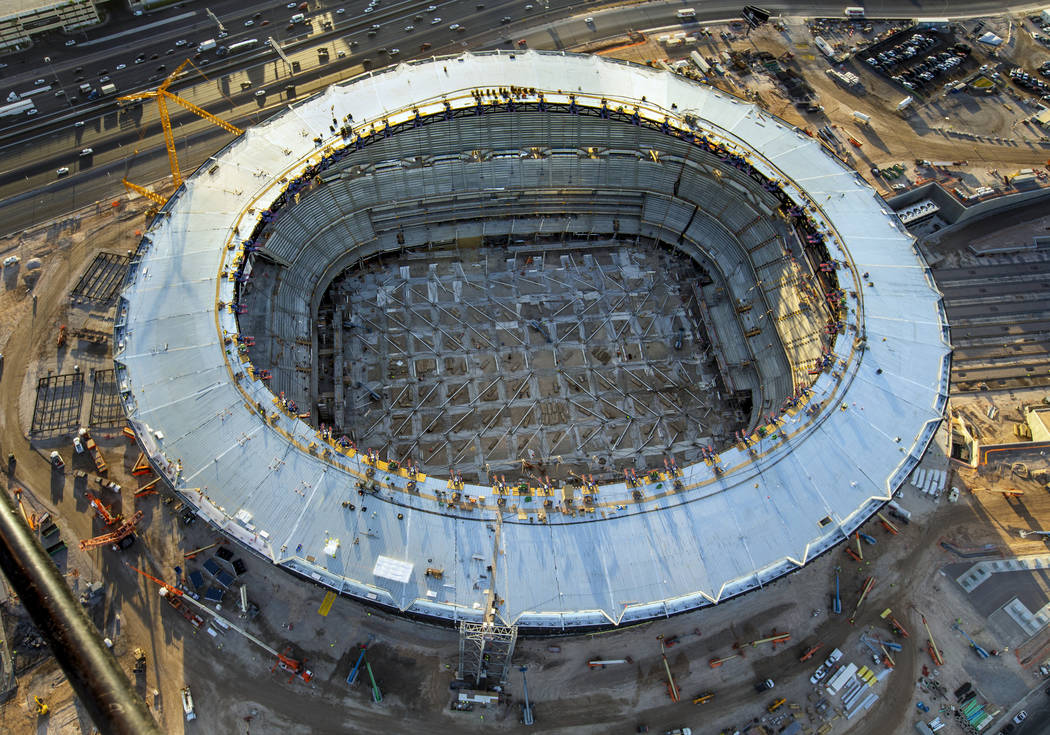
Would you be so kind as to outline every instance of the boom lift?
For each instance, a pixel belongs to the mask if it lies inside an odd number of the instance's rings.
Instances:
[[[243,134],[243,130],[227,122],[168,90],[170,86],[187,65],[191,65],[206,79],[206,75],[189,59],[185,59],[155,90],[136,93],[119,97],[117,102],[131,102],[140,100],[151,99],[156,101],[165,141],[174,186],[178,188],[184,182],[177,158],[173,131],[167,105],[169,100],[176,103],[192,112],[198,116],[235,135]],[[146,197],[155,203],[162,205],[166,202],[166,198],[140,186],[123,179],[123,183],[128,189]]]

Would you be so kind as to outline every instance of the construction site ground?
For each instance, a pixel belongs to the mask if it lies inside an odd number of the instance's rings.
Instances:
[[[811,113],[795,106],[775,77],[756,64],[745,74],[724,62],[726,76],[711,75],[706,82],[742,97],[748,97],[788,122],[814,134],[819,127],[830,126],[840,137],[839,155],[858,170],[882,195],[889,197],[918,183],[936,179],[950,189],[958,187],[971,193],[985,185],[1011,193],[1002,178],[1025,168],[1044,169],[1050,157],[1050,138],[1034,123],[1025,122],[1044,105],[1037,96],[1005,83],[997,93],[979,97],[969,93],[949,93],[942,88],[948,77],[927,95],[918,95],[908,115],[897,114],[896,105],[911,93],[857,59],[834,65],[815,47],[814,38],[819,35],[831,44],[845,47],[875,39],[903,26],[879,21],[870,22],[871,32],[849,31],[855,26],[832,19],[816,28],[802,18],[785,18],[783,32],[768,24],[745,35],[742,24],[705,26],[710,33],[677,47],[659,43],[660,36],[681,28],[668,28],[648,33],[644,42],[595,45],[599,53],[641,63],[686,61],[694,50],[707,59],[722,60],[721,53],[731,51],[767,52],[778,58],[790,52],[792,59],[780,59],[783,67],[796,71],[815,90],[815,104],[824,109]],[[1033,24],[1020,18],[985,19],[987,26],[1007,41],[996,51],[958,33],[955,39],[973,47],[973,57],[953,79],[966,77],[985,63],[1004,71],[1019,65],[1034,74],[1039,65],[1050,59],[1050,49],[1032,40]],[[860,77],[861,85],[847,88],[825,74],[830,69],[853,72]],[[884,168],[898,163],[906,169],[896,177],[872,176],[871,167]],[[935,168],[916,163],[921,160],[954,164]],[[864,124],[852,115],[857,111],[870,117],[870,124]],[[848,136],[856,138],[862,147],[845,144]],[[960,24],[969,31],[976,21]],[[959,132],[973,133],[973,137],[962,137]],[[695,35],[696,27],[684,28]]]
[[[944,458],[947,432],[942,428],[922,467],[949,471],[946,486],[961,489],[958,504],[932,499],[906,484],[899,502],[914,515],[895,537],[873,522],[862,529],[879,543],[860,545],[865,559],[854,562],[840,546],[797,573],[758,591],[708,610],[589,637],[520,640],[514,663],[525,666],[539,732],[630,733],[642,722],[653,731],[688,725],[699,735],[760,719],[774,732],[773,717],[798,716],[810,732],[905,735],[920,717],[928,721],[949,701],[921,688],[922,666],[949,692],[968,680],[1002,711],[992,730],[1002,726],[1026,694],[1029,713],[1045,698],[1037,664],[1050,655],[1047,628],[1029,638],[1019,636],[1002,611],[1012,593],[1029,606],[1050,601],[1042,573],[1006,572],[968,593],[954,580],[975,562],[1047,553],[1041,537],[1020,538],[1018,530],[1040,530],[1050,517],[1050,495],[1035,476],[1048,470],[1046,457],[1034,451],[1005,454],[977,470],[961,469]],[[144,510],[139,543],[121,554],[105,548],[81,553],[77,542],[102,531],[73,472],[95,473],[87,454],[74,454],[70,430],[30,437],[39,377],[79,372],[85,376],[80,421],[88,421],[95,373],[112,367],[107,347],[80,336],[110,329],[113,308],[68,297],[99,251],[125,255],[145,222],[138,202],[74,213],[42,228],[0,241],[0,255],[22,255],[18,268],[5,268],[0,286],[0,350],[5,356],[0,383],[0,457],[14,452],[19,465],[5,486],[26,488],[25,500],[36,513],[52,512],[68,548],[54,557],[78,596],[95,580],[104,583],[102,598],[88,609],[165,732],[277,733],[378,732],[478,732],[520,729],[521,676],[514,671],[504,704],[463,713],[448,709],[458,650],[456,632],[404,619],[339,598],[322,617],[323,589],[231,548],[248,568],[238,579],[261,612],[251,623],[239,620],[235,593],[228,593],[220,612],[268,644],[306,662],[315,676],[310,684],[275,670],[273,658],[232,630],[214,636],[194,628],[159,598],[157,586],[125,567],[125,560],[169,582],[199,567],[214,549],[188,561],[183,555],[220,539],[203,521],[186,527],[163,492],[135,500],[134,491],[152,478],[129,473],[140,452],[113,426],[91,427],[120,492],[93,487],[113,509]],[[11,696],[0,708],[0,731],[13,734],[91,732],[91,725],[53,661],[43,654],[3,584],[4,645],[22,668]],[[881,612],[886,609],[910,631],[892,673],[873,690],[880,698],[871,710],[848,722],[835,714],[835,699],[823,718],[816,711],[817,693],[809,678],[829,650],[838,646],[849,660],[876,668],[858,636],[870,628],[892,639]],[[1042,400],[1046,389],[987,390],[954,398],[951,407],[972,416],[984,442],[1013,441],[1018,405]],[[878,136],[877,166],[897,160],[957,158],[957,142],[943,133],[912,126],[879,107]],[[819,57],[803,58],[800,36],[785,39],[766,28],[747,41],[774,49],[794,48],[831,119],[840,125],[872,99],[847,96],[824,75]],[[989,171],[1038,166],[1045,153],[1037,142],[1006,146],[976,141],[967,157],[982,182]],[[373,704],[367,686],[344,683],[361,644],[375,635],[367,653],[384,701]],[[966,253],[966,232],[927,248],[937,265],[985,265]],[[666,660],[682,695],[678,704],[669,700],[659,644],[677,636]],[[925,615],[946,663],[933,667],[919,615]],[[179,689],[192,686],[198,719],[187,724],[182,717]],[[956,621],[978,643],[1003,655],[981,660],[951,624]],[[835,567],[841,567],[842,615],[830,613]],[[587,660],[631,657],[631,663],[590,671]],[[132,674],[134,648],[145,648],[148,665],[139,679]],[[48,702],[52,714],[38,722],[32,709],[33,694]],[[775,632],[791,633],[789,643],[748,645]],[[875,585],[850,624],[860,589],[870,576]],[[752,684],[767,676],[777,681],[773,691],[756,696]],[[710,659],[731,655],[736,643],[745,655],[711,669]],[[65,459],[65,472],[55,472],[46,457],[54,449]],[[995,222],[975,225],[973,237],[994,237]],[[813,127],[788,105],[780,111],[788,120]],[[67,325],[67,347],[58,351],[55,343],[62,324]],[[779,696],[788,702],[772,716],[765,708]],[[710,692],[716,696],[704,705],[691,705],[692,697]],[[823,647],[805,664],[798,657],[818,643]],[[1027,478],[1014,473],[1014,462],[1024,462]],[[987,419],[990,404],[1000,409],[997,419]],[[931,707],[928,715],[915,709],[917,700]],[[952,720],[945,733],[963,732]],[[1024,490],[1017,498],[996,491]]]

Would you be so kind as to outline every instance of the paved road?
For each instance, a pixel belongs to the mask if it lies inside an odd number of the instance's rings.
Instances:
[[[112,101],[70,104],[80,77],[95,84],[105,75],[124,93],[153,86],[202,40],[216,37],[218,28],[201,7],[171,8],[136,19],[118,7],[108,25],[75,35],[76,46],[64,47],[64,38],[3,59],[9,66],[0,72],[7,88],[25,92],[40,77],[66,94],[58,99],[50,92],[38,97],[42,113],[33,119],[0,123],[0,218],[5,232],[18,231],[58,213],[117,195],[132,141],[141,154],[134,159],[136,181],[153,181],[165,174],[159,126],[149,127],[151,111],[145,112],[140,130],[114,111]],[[311,2],[309,38],[300,24],[289,30],[287,20],[294,11],[273,2],[248,5],[231,0],[208,4],[230,33],[221,43],[272,37],[294,55],[299,48],[323,45],[348,53],[344,59],[333,55],[323,78],[326,84],[356,70],[366,61],[380,67],[392,58],[378,50],[400,48],[399,59],[421,54],[422,44],[432,44],[427,54],[512,45],[523,38],[533,48],[565,48],[584,41],[618,35],[626,29],[677,26],[676,10],[693,5],[701,22],[738,16],[741,4],[734,0],[688,3],[678,0],[600,9],[600,4],[563,0],[503,1],[469,0],[384,2],[369,15],[346,3]],[[206,73],[252,80],[252,91],[241,93],[238,80],[232,88],[233,107],[216,109],[212,103],[222,98],[217,88],[210,97],[197,86],[187,94],[194,102],[246,124],[283,99],[271,93],[256,104],[253,94],[262,85],[289,80],[269,49],[223,60],[211,52],[200,55]],[[223,141],[225,134],[196,123],[189,113],[176,115],[177,133],[185,170],[191,170]],[[947,4],[914,2],[868,2],[871,17],[907,17],[947,12]],[[765,3],[775,13],[841,16],[843,3]],[[318,60],[314,50],[298,51],[303,70],[295,79],[300,97],[318,77]],[[960,17],[1003,10],[993,2],[952,3],[951,11]],[[59,167],[72,168],[70,177],[55,181]],[[466,27],[465,33],[448,30],[452,22]],[[596,19],[592,27],[582,22],[585,13]],[[373,23],[381,26],[374,37],[367,36]],[[92,148],[94,155],[80,157],[83,148]],[[139,53],[146,55],[144,63],[134,63]],[[172,88],[183,93],[180,83]]]

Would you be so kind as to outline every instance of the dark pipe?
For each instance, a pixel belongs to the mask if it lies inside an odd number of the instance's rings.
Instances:
[[[42,636],[48,641],[51,650],[92,719],[103,735],[162,735],[160,730],[142,700],[133,689],[114,657],[105,647],[97,631],[76,601],[56,566],[32,536],[7,493],[0,491],[0,567]]]

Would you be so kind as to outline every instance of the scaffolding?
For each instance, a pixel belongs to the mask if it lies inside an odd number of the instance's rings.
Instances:
[[[512,659],[517,637],[517,626],[502,625],[490,622],[476,622],[462,621],[460,627],[459,679],[471,682],[478,688],[484,688],[483,681],[493,685],[505,684],[508,680]]]

